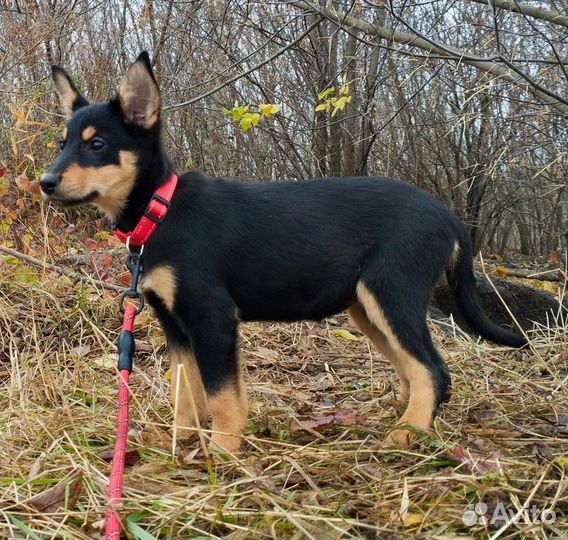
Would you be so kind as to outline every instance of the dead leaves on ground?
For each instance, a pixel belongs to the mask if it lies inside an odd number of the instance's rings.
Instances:
[[[329,428],[337,426],[366,426],[367,424],[364,417],[350,410],[344,409],[338,409],[335,413],[317,417],[312,420],[299,422],[296,418],[292,422],[290,428],[292,432],[295,432],[303,430],[321,432]]]

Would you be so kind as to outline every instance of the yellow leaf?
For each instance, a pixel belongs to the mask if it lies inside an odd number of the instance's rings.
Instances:
[[[357,341],[360,339],[347,330],[341,329],[334,331],[334,334],[340,337],[345,340],[350,341]]]
[[[165,374],[164,377],[166,381],[171,382],[171,371],[172,370],[168,369]]]
[[[318,94],[318,100],[320,100],[320,101],[325,99],[331,94],[335,91],[335,87],[331,87]]]
[[[241,127],[244,132],[247,132],[252,126],[252,116],[249,114],[245,114],[242,118],[240,122]]]
[[[260,120],[260,113],[247,113],[242,116],[240,123],[242,129],[245,133],[250,129],[258,124]]]
[[[343,95],[349,95],[350,89],[350,85],[351,84],[347,83],[340,88],[340,94]]]
[[[423,520],[423,516],[421,514],[415,513],[408,513],[405,517],[403,521],[406,528],[412,527],[421,524]]]
[[[249,109],[249,105],[247,105],[239,107],[237,102],[235,104],[234,108],[230,110],[228,109],[223,109],[225,114],[229,115],[233,121],[237,122],[241,120],[244,114],[245,115]]]
[[[351,102],[352,96],[343,96],[340,98],[332,100],[332,103],[334,107],[334,109],[331,115],[333,117],[336,115],[339,110],[344,110],[345,107],[347,103]]]
[[[273,115],[278,113],[280,111],[281,105],[277,104],[262,103],[258,105],[262,113],[262,116],[269,117]]]
[[[327,103],[319,104],[315,109],[316,112],[327,111],[325,110],[329,111],[330,107],[330,103],[329,102],[325,102]]]

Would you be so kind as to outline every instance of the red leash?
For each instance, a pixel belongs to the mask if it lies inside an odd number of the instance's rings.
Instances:
[[[108,509],[106,519],[105,540],[120,540],[122,528],[119,513],[122,498],[129,417],[129,382],[135,348],[133,332],[135,318],[144,308],[144,298],[138,290],[138,283],[142,273],[141,256],[145,245],[157,228],[165,218],[178,183],[178,177],[173,173],[168,180],[154,192],[140,221],[131,232],[123,232],[115,227],[115,234],[129,248],[139,248],[138,252],[130,252],[126,259],[126,265],[132,276],[130,288],[122,294],[120,301],[120,309],[123,314],[123,325],[118,344],[119,359],[118,363],[119,375],[119,404],[117,432],[108,492]],[[131,304],[125,305],[126,297],[138,302],[138,308]]]
[[[135,316],[144,308],[144,298],[137,290],[138,283],[142,269],[140,262],[140,254],[132,254],[127,257],[126,264],[132,274],[132,281],[130,289],[124,292],[120,301],[120,308],[123,313],[123,325],[118,344],[119,360],[118,364],[119,374],[119,400],[118,423],[115,447],[108,491],[108,499],[109,507],[107,512],[105,540],[119,540],[122,528],[118,512],[122,501],[122,497],[129,418],[129,382],[135,348],[133,332]],[[139,300],[139,308],[131,304],[124,306],[126,297]]]

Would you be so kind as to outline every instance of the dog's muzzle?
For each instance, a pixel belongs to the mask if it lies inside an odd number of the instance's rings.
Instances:
[[[41,178],[39,183],[41,189],[44,193],[48,195],[52,195],[61,181],[61,176],[50,173],[45,173]]]

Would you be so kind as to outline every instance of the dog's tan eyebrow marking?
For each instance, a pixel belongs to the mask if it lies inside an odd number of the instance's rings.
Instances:
[[[62,141],[66,141],[67,140],[68,132],[67,128],[64,128],[62,132],[61,139]]]
[[[96,134],[96,128],[93,126],[89,126],[85,128],[84,128],[82,132],[82,137],[83,141],[87,141],[93,138]]]

